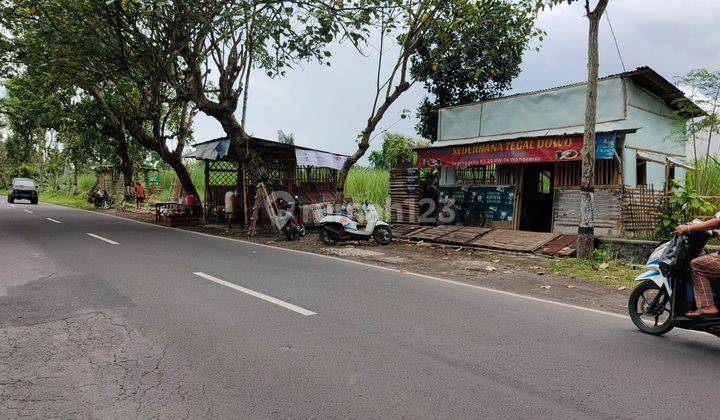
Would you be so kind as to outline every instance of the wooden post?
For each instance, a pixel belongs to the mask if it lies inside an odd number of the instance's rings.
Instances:
[[[247,226],[249,222],[248,207],[248,196],[247,181],[246,176],[247,178],[246,168],[244,163],[242,163],[242,180],[243,202],[244,224]]]
[[[669,196],[670,188],[670,182],[671,164],[670,160],[666,156],[665,161],[665,172],[664,187],[663,192],[665,197]]]
[[[204,160],[204,200],[206,209],[203,213],[203,224],[207,224],[207,216],[209,211],[210,205],[210,193],[211,195],[210,186],[210,179],[209,162],[206,160]]]

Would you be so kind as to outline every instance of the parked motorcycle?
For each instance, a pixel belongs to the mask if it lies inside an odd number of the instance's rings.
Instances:
[[[379,214],[373,205],[364,202],[361,206],[361,210],[366,214],[367,222],[364,228],[358,227],[358,222],[352,219],[349,213],[345,212],[326,214],[320,221],[320,228],[319,233],[321,242],[327,245],[335,245],[339,242],[353,240],[368,240],[372,237],[379,245],[388,245],[392,240],[392,233],[389,225],[380,219]]]
[[[99,190],[94,199],[94,204],[95,208],[109,209],[113,205],[114,201],[113,197],[108,194],[105,190]]]
[[[650,256],[646,264],[649,269],[634,280],[641,282],[630,295],[628,306],[629,314],[634,324],[643,332],[660,336],[676,328],[701,331],[720,336],[720,316],[713,316],[693,318],[685,316],[688,311],[696,309],[691,274],[690,261],[699,256],[709,239],[717,234],[713,231],[698,231],[675,237],[671,241],[661,244]],[[713,295],[716,290],[713,284]]]
[[[289,241],[291,241],[302,236],[305,236],[306,232],[301,213],[299,203],[299,198],[294,195],[294,203],[290,203],[279,197],[276,202],[278,209],[278,220],[283,232]]]

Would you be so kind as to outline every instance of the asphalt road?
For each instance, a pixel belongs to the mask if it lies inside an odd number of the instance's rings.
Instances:
[[[339,260],[144,224],[100,214],[52,206],[10,205],[0,201],[0,417],[165,418],[429,418],[526,417],[716,418],[719,411],[720,339],[677,330],[661,338],[638,333],[628,319]]]

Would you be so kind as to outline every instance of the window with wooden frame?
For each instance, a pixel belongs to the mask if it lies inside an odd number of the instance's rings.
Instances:
[[[621,180],[619,164],[616,159],[601,159],[595,161],[595,185],[600,186],[616,186],[621,184]],[[570,162],[557,162],[555,174],[555,187],[576,187],[580,185],[581,181],[581,161],[572,161]]]
[[[636,160],[636,185],[647,185],[647,162],[643,159],[638,157]]]
[[[455,183],[459,185],[514,185],[515,181],[515,169],[513,165],[481,165],[455,169]]]

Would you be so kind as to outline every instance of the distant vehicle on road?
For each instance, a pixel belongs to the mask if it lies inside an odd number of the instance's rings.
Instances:
[[[16,200],[29,200],[33,204],[38,204],[38,195],[36,185],[32,179],[24,178],[13,178],[8,197],[8,202],[12,203]]]

